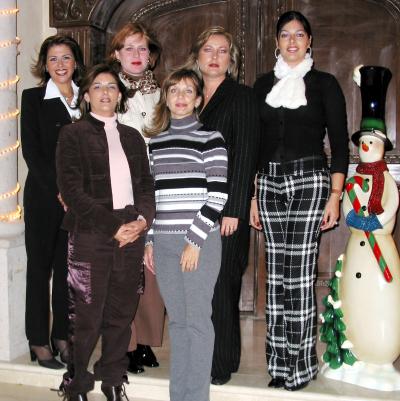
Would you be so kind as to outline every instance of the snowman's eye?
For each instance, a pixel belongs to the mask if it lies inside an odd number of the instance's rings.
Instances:
[[[370,142],[371,146],[373,143],[371,140]]]

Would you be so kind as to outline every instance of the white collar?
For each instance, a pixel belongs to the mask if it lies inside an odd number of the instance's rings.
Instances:
[[[59,98],[64,99],[59,89],[53,80],[50,78],[47,83],[46,88],[46,92],[44,98],[45,99],[51,99],[59,97]],[[75,101],[78,95],[79,89],[74,82],[75,81],[71,81],[73,91],[74,95],[74,99],[73,100]]]
[[[54,99],[59,98],[65,106],[67,110],[70,115],[71,119],[78,119],[80,116],[80,112],[79,108],[72,108],[68,103],[53,80],[50,78],[47,83],[46,88],[44,99]],[[79,89],[75,83],[71,81],[74,96],[71,102],[72,107],[76,104],[78,97]]]

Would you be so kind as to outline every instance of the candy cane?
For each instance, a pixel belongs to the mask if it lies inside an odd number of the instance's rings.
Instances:
[[[346,190],[352,205],[356,213],[361,216],[364,216],[364,212],[361,207],[361,205],[357,197],[354,187],[357,183],[365,193],[369,189],[368,182],[359,176],[354,176],[346,181]],[[390,283],[393,279],[391,273],[387,264],[383,256],[380,248],[378,244],[375,236],[373,232],[363,231],[366,236],[369,244],[386,281]]]

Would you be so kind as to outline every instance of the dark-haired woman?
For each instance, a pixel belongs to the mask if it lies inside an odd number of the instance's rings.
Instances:
[[[67,233],[59,228],[64,215],[56,180],[55,155],[57,141],[60,128],[80,116],[79,109],[74,107],[78,94],[78,84],[84,69],[81,49],[75,40],[67,36],[58,35],[49,37],[42,43],[37,62],[32,68],[34,75],[41,80],[38,87],[24,90],[22,94],[21,111],[21,126],[22,152],[28,168],[28,174],[24,190],[25,239],[27,259],[26,316],[26,333],[29,343],[32,361],[37,359],[40,365],[52,369],[60,369],[64,366],[52,356],[59,351],[62,362],[67,362],[68,356],[67,339],[68,323],[67,300]],[[49,281],[52,276],[52,327],[50,335]],[[53,344],[53,354],[49,344],[50,337]]]
[[[154,217],[154,185],[149,170],[146,146],[139,132],[118,122],[116,112],[124,112],[126,108],[126,95],[125,88],[114,69],[108,65],[96,65],[88,72],[82,81],[78,100],[84,115],[81,120],[62,129],[57,149],[57,179],[62,198],[68,206],[63,225],[69,233],[68,269],[71,359],[68,373],[64,378],[63,386],[69,401],[87,401],[86,393],[93,389],[95,378],[102,381],[101,389],[109,401],[120,401],[123,393],[124,376],[129,362],[126,353],[131,334],[130,325],[138,304],[139,295],[131,289],[138,287],[144,250],[144,233]],[[87,370],[90,357],[101,334],[102,348],[101,357],[95,364],[94,375]]]
[[[156,107],[153,125],[145,131],[152,135],[149,146],[152,172],[155,179],[156,199],[156,217],[152,227],[154,241],[146,243],[145,258],[146,266],[157,271],[157,280],[168,312],[171,349],[170,372],[170,401],[209,401],[210,378],[214,340],[214,331],[211,319],[211,304],[221,260],[221,236],[218,218],[227,199],[227,153],[222,135],[216,131],[206,131],[197,119],[195,112],[202,102],[202,82],[195,72],[183,69],[171,73],[165,80],[162,86],[160,103]]]
[[[161,52],[161,47],[153,32],[140,22],[129,22],[120,29],[113,37],[110,48],[110,61],[116,61],[119,68],[119,77],[126,87],[128,95],[128,108],[126,112],[118,115],[119,121],[138,130],[148,145],[149,138],[142,134],[144,126],[150,124],[154,110],[160,96],[160,89],[153,73]],[[132,326],[132,337],[128,349],[129,364],[128,371],[132,373],[140,373],[144,371],[144,366],[153,367],[160,366],[150,346],[160,347],[162,343],[165,314],[165,307],[159,291],[154,272],[146,268],[144,272],[145,284],[139,301],[139,305]]]
[[[298,390],[304,388],[318,373],[318,363],[316,349],[316,307],[314,285],[316,277],[318,249],[320,232],[334,227],[339,217],[339,202],[348,163],[348,142],[345,100],[337,80],[330,74],[313,69],[313,61],[311,57],[311,27],[306,18],[299,12],[289,11],[279,18],[276,31],[276,62],[274,70],[260,77],[254,86],[259,102],[262,124],[257,192],[252,201],[250,218],[253,226],[258,229],[263,228],[266,241],[266,257],[268,269],[267,318],[267,351],[268,371],[271,376],[270,387],[283,387],[288,390]],[[331,149],[331,165],[329,170],[327,165],[323,141],[327,131]]]

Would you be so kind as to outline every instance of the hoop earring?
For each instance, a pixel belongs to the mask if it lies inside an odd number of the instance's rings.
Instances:
[[[307,53],[309,56],[309,58],[312,58],[312,50],[311,46],[307,48]]]
[[[274,55],[277,60],[280,54],[280,51],[278,47],[277,46],[274,52]]]

